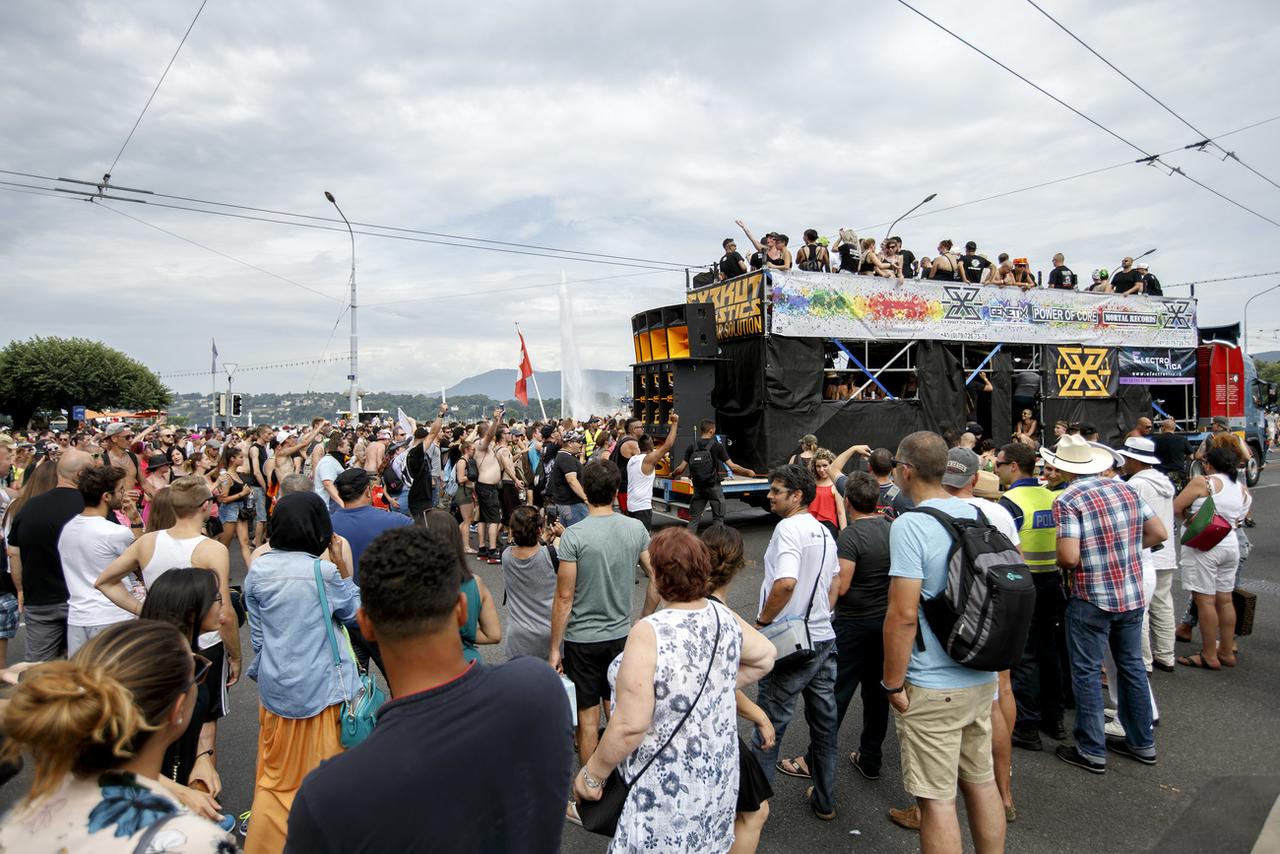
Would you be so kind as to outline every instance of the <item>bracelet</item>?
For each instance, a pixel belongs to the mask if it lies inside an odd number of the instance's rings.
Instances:
[[[193,761],[197,760],[202,757],[207,755],[212,756],[214,752],[212,748],[205,751],[199,753],[194,757]]]

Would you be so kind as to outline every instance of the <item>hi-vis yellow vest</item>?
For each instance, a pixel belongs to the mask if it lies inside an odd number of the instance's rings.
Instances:
[[[1022,486],[1007,490],[1004,495],[1021,510],[1023,517],[1019,534],[1024,558],[1031,572],[1056,571],[1056,531],[1052,506],[1058,494],[1042,486]]]

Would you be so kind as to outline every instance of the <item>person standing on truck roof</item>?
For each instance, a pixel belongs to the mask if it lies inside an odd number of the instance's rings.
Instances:
[[[1137,270],[1133,268],[1133,258],[1125,257],[1121,263],[1121,270],[1116,272],[1110,281],[1113,292],[1125,295],[1142,292],[1142,280]]]
[[[990,260],[977,253],[977,243],[969,240],[965,245],[965,254],[960,257],[961,269],[965,282],[977,284],[982,282],[986,268],[991,266]]]
[[[917,273],[917,259],[911,250],[903,248],[903,239],[899,236],[892,236],[887,239],[892,253],[900,259],[899,269],[903,278],[915,278]]]
[[[1049,276],[1048,285],[1049,289],[1058,289],[1075,290],[1077,285],[1077,275],[1065,265],[1065,259],[1063,254],[1059,252],[1052,257],[1053,268]]]
[[[748,265],[744,258],[737,250],[736,243],[733,238],[726,238],[722,243],[724,254],[718,263],[719,278],[722,280],[735,277],[748,272]]]
[[[744,232],[753,245],[761,255],[760,264],[769,269],[790,270],[792,265],[791,253],[786,248],[786,240],[784,236],[771,232],[765,235],[764,243],[756,239],[741,220],[734,221]],[[755,257],[753,256],[751,265],[755,268]]]
[[[800,270],[815,272],[830,272],[830,258],[827,248],[818,244],[818,233],[815,229],[809,228],[804,231],[804,244],[798,251],[796,257],[796,264]]]
[[[676,438],[679,418],[677,414],[671,413],[668,432],[661,445],[654,447],[653,438],[643,433],[637,441],[638,451],[630,457],[627,464],[628,478],[625,490],[627,494],[627,515],[642,522],[647,532],[652,530],[652,509],[653,489],[657,464],[670,452]]]
[[[756,473],[731,461],[724,447],[716,437],[716,426],[714,420],[706,419],[699,423],[700,435],[686,450],[683,460],[673,472],[673,479],[678,478],[688,469],[693,487],[693,495],[690,507],[689,528],[694,531],[706,507],[710,504],[714,522],[724,522],[724,495],[720,482],[724,467],[728,466],[732,472],[744,477],[756,477]]]

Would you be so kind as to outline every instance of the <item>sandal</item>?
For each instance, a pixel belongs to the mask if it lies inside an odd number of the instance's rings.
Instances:
[[[1237,664],[1237,657],[1233,656],[1230,660],[1220,654],[1219,659],[1220,665],[1227,667],[1235,667]]]
[[[799,756],[794,759],[783,759],[776,762],[775,767],[778,771],[788,776],[805,779],[811,779],[811,774],[803,756]]]
[[[1199,653],[1191,656],[1181,656],[1177,658],[1177,663],[1188,667],[1217,671],[1221,669],[1221,663],[1217,666],[1213,666],[1207,663]]]
[[[831,821],[835,819],[836,815],[834,809],[828,813],[821,812],[814,806],[813,797],[815,787],[811,786],[806,789],[806,798],[809,804],[811,810],[814,816],[824,821]]]
[[[572,799],[568,801],[565,818],[572,823],[580,827],[582,826],[582,821],[578,812],[576,801]]]

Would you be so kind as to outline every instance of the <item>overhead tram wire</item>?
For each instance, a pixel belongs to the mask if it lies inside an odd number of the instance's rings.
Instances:
[[[1202,141],[1185,147],[1189,149],[1212,145],[1224,154],[1224,159],[1229,158],[1278,189],[1280,184],[1250,166],[1238,157],[1235,152],[1229,151],[1215,142],[1214,138],[1202,131],[1163,101],[1123,71],[1082,39],[1033,0],[1026,0],[1029,4],[1070,37],[1188,128],[1196,133]]]
[[[1094,175],[1132,165],[1133,161],[1127,160],[1114,164],[1046,181],[1029,186],[1003,192],[934,209],[904,217],[903,221],[921,218],[973,205]],[[1219,134],[1214,139],[1221,139],[1279,120],[1280,114],[1248,125]],[[886,221],[854,229],[859,232],[890,224]],[[1176,153],[1185,149],[1179,147],[1160,153],[1160,157]]]
[[[684,273],[688,266],[658,266],[620,261],[613,261],[602,258],[568,256],[483,245],[468,244],[402,234],[389,234],[382,232],[354,230],[355,234],[371,237],[479,250],[518,255],[549,258],[565,262],[580,262],[676,273]],[[148,205],[152,207],[187,211],[223,217],[319,230],[342,231],[347,229],[305,222],[300,222],[185,206],[102,193],[92,193],[62,188],[51,188],[58,192],[87,199],[122,201]],[[43,190],[51,189],[47,187],[34,187]],[[690,265],[697,268],[704,265]]]
[[[1242,280],[1280,275],[1280,271],[1274,271],[1270,272],[1245,274],[1168,284],[1163,286],[1163,288],[1169,288],[1188,287],[1201,284],[1216,283]]]
[[[239,365],[236,369],[236,374],[248,371],[261,371],[304,366],[320,362],[337,362],[344,361],[349,358],[349,354],[344,353],[325,356],[318,359],[293,360],[253,365]],[[162,379],[169,379],[191,377],[207,377],[211,372],[206,368],[198,370],[167,372],[162,372],[155,374]]]
[[[1051,93],[923,12],[904,0],[895,1],[906,8],[1039,92],[1122,143],[1144,155],[1135,163],[1157,164],[1170,169],[1172,174],[1177,174],[1225,201],[1279,228],[1280,222],[1257,211],[1192,177],[1179,167],[1167,165],[1160,160],[1161,155],[1151,154],[1135,143]]]
[[[406,298],[375,303],[361,304],[361,308],[372,308],[387,307],[416,302],[438,301],[462,298],[481,297],[489,295],[539,289],[549,289],[562,283],[558,281],[553,282],[543,282],[502,288],[486,289],[451,294]],[[563,284],[581,284],[620,279],[648,276],[667,271],[630,273],[611,276],[564,280]]]
[[[106,204],[99,203],[95,206],[112,212],[187,243],[258,272],[297,287],[334,302],[342,302],[339,298],[332,296],[312,287],[288,278],[201,243],[132,215]]]
[[[699,264],[688,264],[604,253],[599,253],[461,235],[357,221],[352,221],[351,225],[426,236],[558,253],[666,266],[681,270],[703,266]],[[153,197],[273,215],[336,224],[342,220],[330,217],[292,212],[165,193],[142,189],[111,186],[111,191],[136,193]],[[99,188],[99,182],[68,178],[45,176],[0,169],[0,173],[17,175],[51,181],[77,184]]]
[[[148,109],[201,14],[208,0],[202,0],[192,20],[147,100],[134,124],[103,178],[103,186],[109,183],[110,177]]]

